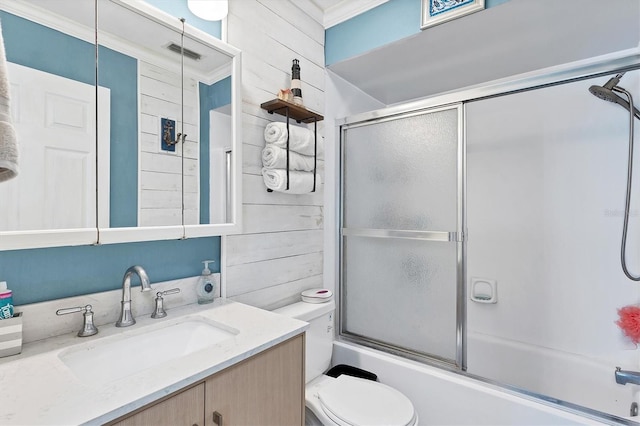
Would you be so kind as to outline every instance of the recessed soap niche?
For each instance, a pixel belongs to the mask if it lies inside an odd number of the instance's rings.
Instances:
[[[476,303],[493,304],[497,303],[497,282],[498,281],[484,278],[472,277],[470,281],[469,290],[470,299]]]

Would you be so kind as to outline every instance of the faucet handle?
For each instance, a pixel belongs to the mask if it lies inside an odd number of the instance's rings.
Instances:
[[[92,306],[89,304],[83,307],[64,308],[56,311],[56,315],[63,315],[80,312],[84,312],[84,319],[83,326],[77,335],[80,337],[86,337],[94,335],[98,333],[98,330],[93,321],[93,315]]]
[[[179,293],[181,289],[177,288],[172,289],[156,293],[156,307],[154,312],[152,313],[151,318],[157,319],[158,318],[162,318],[168,316],[163,306],[163,300],[164,302],[163,296]]]

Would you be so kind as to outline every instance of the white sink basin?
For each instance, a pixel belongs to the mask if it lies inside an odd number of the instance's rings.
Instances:
[[[103,340],[97,339],[94,344],[84,345],[80,348],[71,348],[58,356],[64,364],[81,380],[90,380],[96,383],[104,383],[117,380],[157,366],[168,361],[174,360],[214,345],[238,334],[237,330],[225,329],[204,321],[191,318],[180,322],[146,332],[142,331],[138,333],[122,338],[115,336],[107,338]]]

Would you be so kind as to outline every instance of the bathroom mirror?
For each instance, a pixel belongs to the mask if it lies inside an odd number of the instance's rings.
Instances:
[[[17,51],[37,62],[32,68],[60,75],[59,67],[70,72],[66,79],[86,84],[86,101],[79,106],[72,103],[80,89],[56,83],[49,84],[63,92],[64,108],[48,106],[53,117],[46,118],[66,132],[55,141],[70,141],[68,134],[85,134],[82,144],[90,153],[84,154],[75,146],[69,159],[61,157],[58,146],[48,150],[56,179],[39,177],[44,183],[28,183],[29,191],[10,189],[7,184],[0,185],[0,190],[31,194],[37,201],[0,214],[0,249],[8,249],[166,239],[226,234],[239,230],[241,156],[236,147],[239,136],[240,51],[197,29],[142,2],[126,0],[77,1],[73,0],[0,0],[3,15],[14,14],[3,20],[3,31],[10,40],[20,40],[20,49],[7,47],[9,59]],[[44,217],[41,223],[11,224],[8,220],[17,216],[25,223],[29,210]],[[48,54],[33,54],[24,43],[25,39]],[[29,176],[24,160],[31,157],[25,154],[21,158],[22,176]],[[186,139],[175,142],[179,133],[187,135]],[[64,47],[58,48],[46,44],[55,42]],[[13,106],[14,110],[22,104],[18,99]],[[183,44],[185,57],[180,56]],[[37,170],[52,169],[39,166]]]
[[[110,143],[110,169],[99,169],[99,182],[109,182],[108,207],[99,210],[100,243],[216,235],[231,232],[238,228],[237,208],[232,204],[239,201],[237,194],[239,180],[234,173],[240,169],[236,146],[239,112],[238,108],[239,64],[239,51],[173,17],[143,3],[120,0],[98,0],[98,83],[100,87],[108,87],[110,92],[101,92],[98,97],[107,96],[112,116],[109,123]]]
[[[18,141],[20,171],[17,177],[0,184],[0,249],[23,248],[75,244],[91,244],[97,241],[96,167],[101,167],[96,138],[95,54],[94,33],[95,8],[92,1],[81,2],[46,0],[26,0],[18,1],[2,0],[0,4],[0,17],[7,60],[7,76],[10,84],[11,114]]]

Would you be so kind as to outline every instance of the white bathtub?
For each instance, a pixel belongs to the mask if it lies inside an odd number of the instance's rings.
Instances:
[[[412,400],[419,416],[421,425],[578,425],[624,424],[587,414],[583,414],[569,408],[560,409],[550,403],[444,370],[415,362],[347,342],[335,341],[334,346],[332,364],[349,364],[378,374],[379,381],[397,388]]]
[[[617,365],[615,361],[587,357],[479,333],[469,332],[467,343],[467,372],[530,391],[620,417],[629,417],[631,404],[640,402],[640,387],[636,385],[620,385],[615,382],[614,372]],[[636,370],[637,356],[635,350],[627,353],[628,360],[618,359],[619,365],[625,369]],[[640,417],[633,417],[633,421],[640,422]]]

